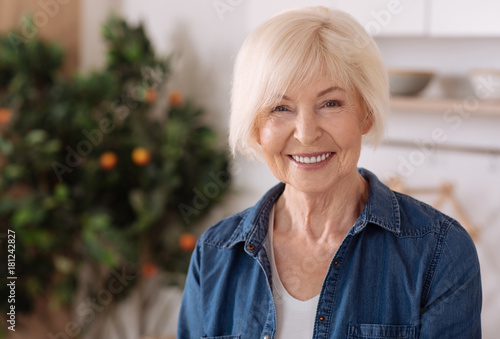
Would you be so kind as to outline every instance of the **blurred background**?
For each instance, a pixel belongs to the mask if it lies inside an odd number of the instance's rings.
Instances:
[[[196,237],[212,223],[254,204],[277,181],[264,164],[240,158],[228,159],[226,144],[232,67],[239,48],[249,32],[272,15],[288,8],[321,5],[347,10],[374,36],[389,70],[392,98],[385,141],[375,150],[366,146],[358,164],[372,171],[393,188],[430,203],[460,221],[474,238],[481,263],[483,286],[483,338],[496,338],[499,331],[500,297],[500,254],[496,248],[500,233],[500,4],[493,0],[369,0],[287,0],[211,0],[207,1],[105,0],[0,0],[0,154],[1,183],[0,222],[2,236],[10,230],[16,231],[16,260],[2,271],[2,275],[19,277],[16,295],[16,332],[4,331],[8,338],[167,338],[174,335],[185,269]],[[65,52],[63,57],[58,48],[40,41],[56,41]],[[2,259],[7,251],[7,236],[2,237]],[[1,299],[7,310],[13,304]],[[22,307],[31,312],[22,315]]]

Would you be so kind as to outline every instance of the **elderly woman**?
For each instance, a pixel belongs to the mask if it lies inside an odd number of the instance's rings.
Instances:
[[[281,183],[269,190],[255,206],[219,222],[202,235],[193,254],[182,303],[178,328],[178,338],[441,338],[480,338],[481,288],[479,265],[474,245],[467,233],[456,221],[425,204],[391,190],[379,181],[373,173],[357,167],[363,139],[375,143],[382,138],[383,121],[389,102],[387,75],[378,49],[373,41],[356,21],[345,13],[320,7],[288,11],[274,17],[257,28],[245,41],[238,56],[234,73],[230,130],[230,143],[234,152],[263,157],[272,172]]]

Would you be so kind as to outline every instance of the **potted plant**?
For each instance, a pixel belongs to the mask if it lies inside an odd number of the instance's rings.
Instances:
[[[16,277],[15,303],[9,303],[5,297],[0,300],[5,311],[14,304],[19,328],[23,315],[65,309],[73,316],[64,318],[66,328],[50,329],[64,331],[68,337],[78,337],[93,320],[92,313],[74,302],[90,297],[98,301],[88,309],[97,309],[109,301],[114,303],[140,282],[155,275],[158,270],[182,274],[186,272],[191,252],[197,241],[192,227],[226,192],[230,181],[227,152],[219,149],[216,132],[200,120],[204,112],[183,97],[181,92],[168,90],[170,58],[157,57],[141,25],[133,27],[115,16],[102,29],[108,46],[107,66],[101,71],[64,78],[60,71],[65,55],[58,46],[35,37],[12,47],[8,35],[0,39],[0,225],[2,257],[8,252],[8,233],[15,234],[14,264],[0,269],[1,276]],[[2,295],[9,293],[8,286],[1,284]],[[183,283],[171,273],[173,283]]]

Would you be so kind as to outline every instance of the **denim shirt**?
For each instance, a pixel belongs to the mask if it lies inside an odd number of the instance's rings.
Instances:
[[[425,204],[405,195],[392,191],[378,180],[374,174],[364,169],[358,169],[370,186],[369,196],[363,211],[345,237],[332,260],[321,289],[315,321],[313,338],[440,338],[481,338],[481,314],[482,297],[479,264],[474,244],[468,234],[456,221]],[[202,235],[192,256],[181,307],[178,326],[178,338],[270,339],[275,337],[276,317],[272,291],[271,266],[263,244],[268,230],[270,210],[283,191],[286,184],[280,183],[267,192],[255,206],[221,221],[210,228]]]

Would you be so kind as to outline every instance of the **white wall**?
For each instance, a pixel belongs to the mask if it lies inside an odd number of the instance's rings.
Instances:
[[[81,45],[79,58],[80,62],[80,71],[88,71],[101,68],[104,64],[105,58],[105,46],[101,31],[101,26],[112,12],[118,13],[120,10],[120,0],[102,0],[98,1],[92,0],[83,0],[80,2],[81,10],[81,28],[80,33]]]
[[[179,62],[176,66],[172,86],[181,90],[198,105],[208,109],[208,122],[215,126],[224,138],[227,134],[227,127],[232,66],[239,47],[247,33],[247,2],[233,0],[181,1],[123,0],[121,10],[125,17],[132,21],[142,20],[159,51],[180,53]],[[500,253],[495,251],[496,239],[500,239],[500,158],[489,156],[433,151],[404,179],[408,186],[437,185],[444,180],[453,182],[456,186],[457,196],[473,223],[483,230],[477,245],[482,266],[484,290],[484,302],[483,315],[484,338],[495,338],[500,329],[497,319],[500,312],[500,293],[496,290],[500,283]],[[475,67],[500,67],[500,38],[467,39],[455,38],[378,38],[377,41],[388,67],[430,68],[440,73],[424,94],[432,96],[446,95],[459,98],[469,92],[466,76],[469,69]],[[410,113],[393,114],[389,119],[388,135],[413,141],[425,139],[434,128],[444,128],[449,136],[447,144],[478,145],[500,147],[500,117],[471,116],[463,120],[457,128],[443,118],[444,111],[432,114]],[[243,159],[236,159],[234,166],[235,182],[233,194],[207,218],[203,228],[221,218],[254,204],[267,189],[277,182],[264,164],[250,162]],[[384,178],[396,173],[401,165],[401,158],[410,159],[413,149],[396,149],[382,146],[376,151],[365,149],[359,163]],[[452,93],[441,85],[448,83],[461,80]],[[421,197],[432,203],[434,197]],[[447,207],[447,212],[454,214],[453,210]],[[222,3],[227,7],[214,7]]]

